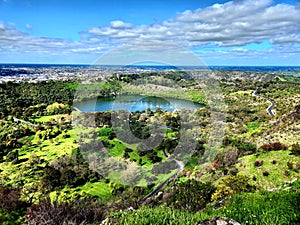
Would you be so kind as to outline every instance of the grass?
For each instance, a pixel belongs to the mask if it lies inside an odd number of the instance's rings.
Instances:
[[[247,193],[237,194],[232,197],[232,199],[228,200],[224,207],[215,210],[211,205],[207,206],[204,210],[194,213],[179,210],[162,205],[154,208],[144,206],[137,210],[133,211],[116,213],[110,217],[117,219],[119,221],[113,224],[132,225],[141,225],[156,224],[167,225],[171,224],[174,225],[185,224],[190,225],[199,223],[214,216],[221,216],[233,219],[245,225],[282,225],[286,224],[293,225],[299,224],[300,218],[299,214],[300,206],[300,198],[299,193],[295,192],[281,191],[282,192],[270,193],[271,192]]]
[[[287,80],[283,77],[285,76],[283,76],[278,75],[274,77],[278,78],[281,82],[286,82]]]
[[[252,90],[249,90],[245,91],[238,91],[230,93],[231,96],[243,95],[241,96],[250,95],[248,96],[252,95],[253,91]]]
[[[253,132],[254,130],[258,129],[263,122],[255,121],[253,122],[248,122],[246,125],[247,129],[248,127],[249,132]]]
[[[234,219],[242,223],[252,225],[260,224],[261,225],[286,225],[284,224],[294,225],[299,224],[300,218],[299,214],[300,206],[300,197],[299,193],[295,192],[282,191],[280,192],[272,192],[250,193],[244,193],[233,196],[233,197],[227,205],[225,209],[222,209],[224,216]]]
[[[33,120],[37,122],[42,122],[40,123],[44,122],[48,122],[52,120],[55,120],[62,117],[66,116],[66,114],[59,114],[57,115],[51,115],[38,117],[33,119]]]
[[[176,87],[177,88],[159,85],[149,84],[137,85],[133,85],[129,84],[122,88],[122,93],[131,94],[136,94],[150,96],[163,97],[168,98],[172,98],[188,100],[193,100],[188,92],[187,94],[184,89]]]
[[[185,212],[179,210],[171,209],[164,205],[154,208],[146,207],[142,207],[138,210],[125,213],[121,213],[113,215],[115,217],[119,217],[120,221],[114,224],[119,225],[147,225],[151,224],[170,225],[168,224],[177,225],[183,225],[181,224],[189,225],[196,224],[196,222],[201,221],[210,217],[211,216],[203,213],[192,214]]]
[[[51,201],[56,201],[54,200],[63,201],[67,201],[71,200],[72,201],[76,200],[79,196],[86,196],[87,194],[92,196],[97,197],[103,202],[108,200],[112,197],[111,190],[109,184],[102,182],[97,182],[93,183],[89,182],[84,185],[74,188],[68,187],[70,186],[65,186],[62,190],[58,191],[54,191],[49,194]]]
[[[246,124],[247,130],[248,128],[248,132],[244,135],[249,138],[255,134],[257,134],[261,133],[261,128],[260,128],[263,123],[264,122],[254,121],[253,122],[249,122]]]
[[[114,147],[108,150],[109,154],[113,157],[122,157],[124,153],[124,151],[126,147],[127,146],[122,143],[122,142],[115,138],[113,141],[110,141],[111,144],[114,144]]]
[[[31,151],[27,152],[30,154],[30,152],[34,152],[39,156],[49,162],[56,158],[61,157],[65,155],[69,155],[71,154],[73,149],[78,147],[78,145],[74,143],[75,138],[73,130],[70,130],[66,133],[70,135],[70,138],[63,138],[62,136],[63,134],[58,135],[56,140],[44,140],[40,145],[36,145],[36,146],[28,149]],[[38,144],[38,140],[34,140],[32,144]]]
[[[61,157],[65,155],[71,155],[73,149],[77,148],[77,144],[74,144],[74,139],[75,139],[73,130],[69,130],[67,133],[72,137],[68,138],[63,138],[62,135],[64,134],[59,135],[57,141],[44,140],[39,144],[36,139],[33,138],[33,136],[27,137],[32,140],[32,145],[28,147],[23,147],[18,149],[19,153],[19,159],[22,162],[18,164],[13,164],[10,162],[4,162],[0,163],[0,178],[5,184],[18,185],[19,183],[24,184],[34,184],[39,181],[37,175],[37,174],[41,173],[41,168],[45,166],[48,163],[57,158]],[[31,164],[35,164],[32,166]]]
[[[103,182],[99,182],[91,183],[89,182],[82,186],[77,188],[77,192],[79,189],[79,193],[80,193],[84,192],[89,194],[93,196],[96,196],[100,198],[104,198],[111,197],[111,189],[109,185],[109,184]]]
[[[296,156],[290,155],[290,151],[286,150],[281,150],[279,151],[272,151],[264,153],[260,153],[258,156],[254,155],[245,156],[240,159],[241,162],[236,165],[240,172],[238,173],[250,176],[255,176],[257,180],[251,182],[254,184],[264,189],[273,188],[281,186],[286,182],[290,181],[293,179],[300,179],[300,173],[288,169],[287,164],[289,162],[295,164],[300,162],[300,157]],[[259,167],[255,167],[253,163],[257,160],[263,160],[263,164]],[[264,176],[262,171],[268,171],[270,176]],[[284,173],[287,169],[291,174],[287,177]],[[273,160],[277,160],[275,164],[272,163]]]

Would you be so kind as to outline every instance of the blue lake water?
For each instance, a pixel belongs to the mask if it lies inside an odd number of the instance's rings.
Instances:
[[[109,110],[114,110],[116,111],[121,110],[125,110],[130,112],[141,111],[145,110],[149,108],[153,111],[160,107],[163,110],[173,111],[176,109],[190,109],[192,110],[203,107],[201,104],[193,103],[192,101],[170,98],[166,98],[150,96],[132,95],[122,95],[115,97],[104,97],[92,100],[87,100],[80,102],[74,103],[75,107],[84,112],[93,112],[97,111],[102,112]]]

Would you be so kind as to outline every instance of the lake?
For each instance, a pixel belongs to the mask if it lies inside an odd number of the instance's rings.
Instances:
[[[116,111],[121,110],[125,110],[130,112],[141,111],[145,110],[149,108],[153,111],[160,107],[163,110],[173,111],[176,109],[183,109],[183,108],[192,110],[203,107],[201,104],[194,103],[191,101],[179,99],[169,98],[165,98],[152,96],[130,95],[122,95],[115,97],[106,97],[98,98],[97,101],[95,99],[91,100],[87,100],[80,102],[76,102],[73,106],[84,112],[93,112],[97,111],[102,112],[109,110],[113,110]]]

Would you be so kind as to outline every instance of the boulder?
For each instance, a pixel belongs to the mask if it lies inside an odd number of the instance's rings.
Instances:
[[[206,220],[196,224],[197,225],[242,225],[242,224],[231,219],[226,218],[222,217],[213,217],[212,219]]]

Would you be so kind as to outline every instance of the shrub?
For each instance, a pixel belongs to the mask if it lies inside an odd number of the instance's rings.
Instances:
[[[235,147],[229,146],[222,151],[217,154],[215,159],[217,167],[217,168],[221,167],[234,165],[237,161],[238,157],[238,149]]]
[[[224,184],[220,184],[219,186],[218,184],[217,190],[212,196],[212,201],[216,201],[221,200],[227,197],[232,195],[233,193],[234,195],[234,191],[229,187]]]
[[[233,194],[240,192],[250,192],[255,190],[255,187],[249,184],[249,182],[250,178],[244,175],[238,175],[236,176],[227,176],[223,178],[218,186],[216,191],[212,196],[212,200],[214,201],[223,199],[232,195]]]
[[[287,165],[288,169],[293,169],[293,163],[291,162],[287,162]]]
[[[287,170],[285,170],[284,173],[285,176],[289,176],[290,174],[291,173]]]
[[[268,152],[266,151],[280,150],[284,150],[288,149],[288,146],[283,144],[279,142],[273,142],[275,143],[266,144],[262,145],[261,148],[263,151]]]
[[[173,191],[167,200],[167,204],[177,209],[191,211],[189,212],[194,212],[198,211],[202,209],[210,202],[212,194],[213,194],[216,189],[214,188],[210,182],[204,183],[194,180],[189,180],[187,181],[179,184],[173,188]]]
[[[299,171],[300,167],[300,163],[297,163],[295,167],[294,166],[294,171],[297,172]]]
[[[20,189],[11,187],[8,188],[0,187],[0,210],[3,211],[11,212],[22,208],[26,207],[27,204],[24,202],[20,200]]]
[[[267,171],[263,171],[263,176],[269,176],[269,172]]]
[[[46,166],[44,169],[44,175],[41,179],[41,187],[42,187],[44,191],[49,192],[47,191],[51,191],[58,187],[62,186],[61,185],[60,178],[61,180],[61,175],[60,171],[50,166]]]
[[[16,163],[18,160],[18,150],[14,150],[16,151],[10,151],[6,156],[6,161],[9,162]]]
[[[105,217],[103,209],[97,204],[87,200],[78,200],[74,202],[62,202],[54,201],[52,204],[50,198],[46,198],[46,199],[42,201],[38,204],[34,205],[27,209],[27,212],[25,218],[29,224],[51,224],[55,225],[64,224],[89,224],[102,221]]]
[[[298,143],[292,145],[291,153],[294,155],[300,155],[300,144]]]
[[[262,166],[264,162],[263,160],[257,160],[254,162],[254,166],[257,167]]]
[[[23,224],[22,221],[24,219],[22,219],[25,214],[27,203],[21,200],[20,199],[20,189],[11,187],[8,188],[0,187],[0,224]]]

